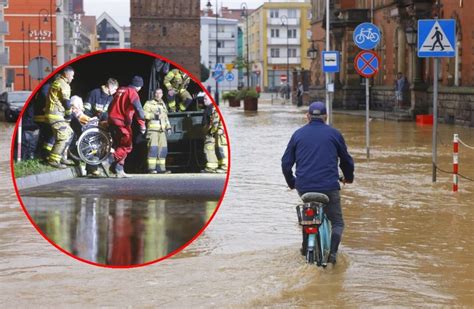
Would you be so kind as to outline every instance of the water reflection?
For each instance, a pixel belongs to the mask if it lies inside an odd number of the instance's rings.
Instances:
[[[179,248],[192,239],[206,223],[214,211],[217,205],[217,201],[165,200],[141,200],[107,199],[95,197],[54,198],[32,197],[23,197],[24,204],[32,218],[48,238],[66,251],[85,260],[101,264],[112,265],[134,265],[149,262],[163,257]]]

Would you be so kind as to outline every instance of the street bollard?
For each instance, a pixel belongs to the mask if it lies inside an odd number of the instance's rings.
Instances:
[[[22,118],[20,118],[18,126],[17,135],[17,162],[20,162],[21,160],[21,152],[22,134]]]
[[[458,134],[454,134],[453,143],[453,192],[457,192],[458,190],[458,166],[459,160],[458,155],[459,145],[459,141]]]

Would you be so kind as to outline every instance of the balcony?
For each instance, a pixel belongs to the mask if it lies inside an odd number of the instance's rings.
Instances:
[[[281,57],[277,58],[268,58],[268,64],[287,64],[287,58],[285,57]],[[290,57],[289,60],[289,64],[299,64],[301,63],[301,59],[298,57]]]
[[[232,55],[235,56],[237,55],[237,51],[236,48],[218,48],[218,52],[220,56]],[[215,49],[216,51],[215,45],[213,49],[212,46],[209,50],[209,55],[215,55]]]
[[[301,45],[300,39],[298,38],[289,38],[287,43],[287,38],[269,38],[267,44],[268,45],[284,45],[286,46],[287,44],[292,45]]]
[[[0,65],[8,65],[9,63],[9,54],[5,52],[0,52]]]
[[[0,35],[5,35],[9,34],[9,23],[5,21],[0,21]]]
[[[282,25],[282,21],[281,18],[269,18],[268,21],[268,25],[276,25],[280,26]],[[300,20],[297,18],[288,18],[288,25],[291,26],[299,26],[300,24]]]
[[[236,40],[237,37],[235,33],[229,32],[219,32],[217,37],[219,41],[220,40]],[[211,31],[210,33],[209,31],[209,38],[215,40],[216,38],[216,33]]]

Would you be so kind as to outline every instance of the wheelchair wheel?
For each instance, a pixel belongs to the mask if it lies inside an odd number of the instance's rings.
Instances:
[[[88,164],[93,165],[97,165],[104,161],[108,156],[110,152],[111,148],[112,142],[110,135],[105,131],[96,127],[94,127],[85,130],[78,139],[76,143],[77,153],[81,160]]]

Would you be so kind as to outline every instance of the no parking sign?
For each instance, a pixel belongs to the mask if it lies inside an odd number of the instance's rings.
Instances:
[[[373,76],[378,72],[380,64],[380,60],[377,54],[373,51],[368,50],[364,50],[359,53],[356,57],[354,61],[355,68],[359,75],[364,77],[369,78]]]

